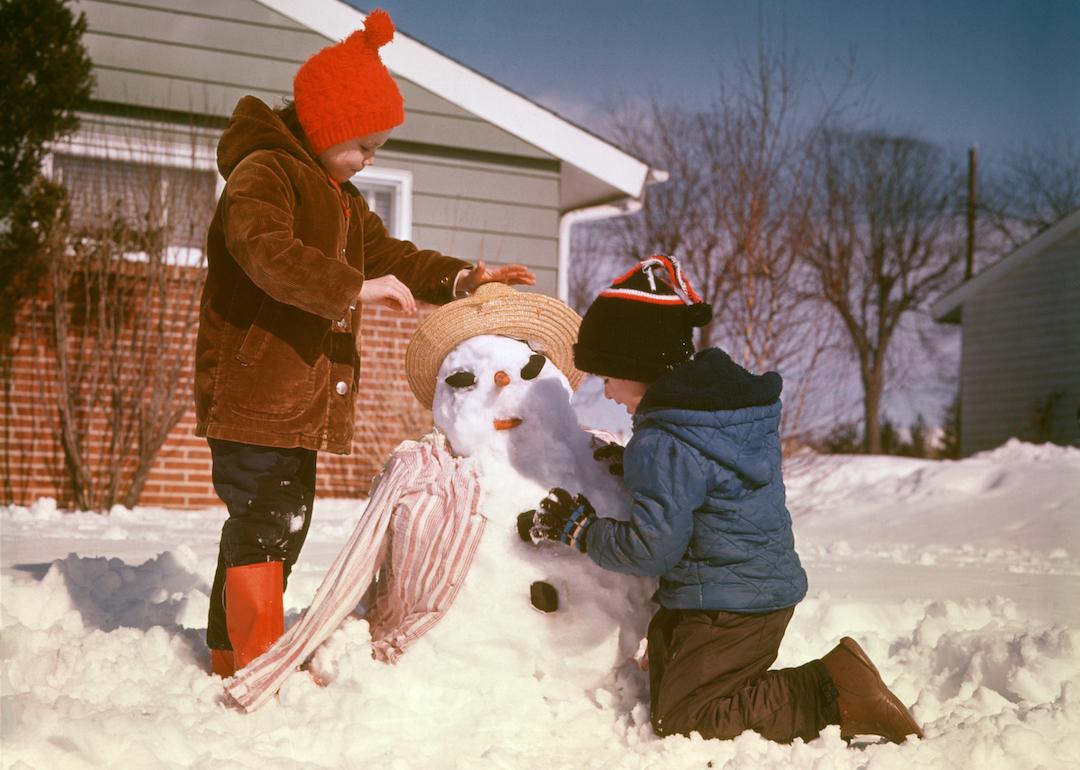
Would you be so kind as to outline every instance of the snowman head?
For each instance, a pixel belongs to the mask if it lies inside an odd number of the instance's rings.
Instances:
[[[571,388],[577,388],[585,375],[574,366],[573,347],[581,321],[580,315],[560,300],[534,292],[522,292],[498,281],[480,285],[473,296],[453,301],[437,308],[419,325],[406,350],[405,365],[409,386],[420,403],[429,408],[433,406],[436,386],[445,379],[439,372],[447,356],[461,344],[476,337],[497,335],[515,340],[527,340],[563,373]]]
[[[446,436],[455,454],[519,465],[526,461],[529,448],[550,446],[553,438],[564,436],[578,427],[570,401],[572,390],[566,376],[541,352],[522,341],[499,335],[479,335],[461,342],[446,355],[439,369],[434,393],[433,414],[435,424]]]

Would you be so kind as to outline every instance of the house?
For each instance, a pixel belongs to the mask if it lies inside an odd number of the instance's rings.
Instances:
[[[638,208],[646,186],[666,179],[666,174],[479,73],[400,32],[380,53],[405,96],[406,120],[379,153],[378,163],[354,179],[395,236],[469,260],[525,263],[537,274],[537,290],[566,299],[571,226],[577,221],[621,215]],[[216,173],[215,142],[239,98],[250,93],[275,106],[290,96],[294,72],[311,54],[361,27],[365,14],[338,0],[74,0],[70,7],[87,18],[84,41],[93,62],[96,87],[77,134],[53,146],[46,170],[69,184],[75,198],[100,185],[123,207],[126,182],[148,179],[165,207],[184,207],[183,227],[174,227],[169,253],[178,264],[199,264],[207,224],[223,182]],[[364,310],[364,369],[353,458],[320,457],[320,494],[345,496],[363,493],[389,447],[431,421],[416,407],[403,376],[403,353],[417,322],[379,310]],[[171,434],[140,502],[178,506],[214,503],[205,441],[193,437],[191,414]],[[22,471],[10,471],[16,503],[47,495],[62,499],[63,453],[58,444],[21,455]],[[20,435],[30,435],[46,416],[41,401],[28,394],[47,374],[49,362],[38,358],[33,366],[15,366],[11,386],[22,409],[9,409],[8,424],[15,426],[5,450],[18,455]]]
[[[963,325],[960,382],[961,405],[960,426],[962,455],[996,447],[1011,437],[1080,446],[1080,209],[1041,233],[991,267],[939,299],[931,309],[936,321]]]

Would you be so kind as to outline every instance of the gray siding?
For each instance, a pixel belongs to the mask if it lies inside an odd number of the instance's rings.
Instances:
[[[418,244],[466,259],[500,263],[519,262],[532,268],[537,275],[537,289],[552,295],[556,290],[559,212],[556,205],[559,181],[557,172],[503,167],[482,161],[437,158],[383,151],[379,154],[378,165],[411,171],[413,175],[413,240]]]
[[[291,80],[299,64],[330,41],[252,0],[135,0],[131,2],[83,0],[72,5],[87,15],[88,29],[85,41],[95,65],[95,100],[108,104],[227,117],[239,98],[250,93],[275,106],[291,93]],[[381,165],[409,170],[414,177],[413,237],[420,247],[439,249],[468,260],[521,261],[536,271],[540,291],[556,293],[559,181],[557,159],[409,81],[397,78],[406,101],[406,123],[394,131],[392,141],[438,147],[440,154],[384,150],[379,159]]]
[[[1059,393],[1052,414],[1052,424],[1047,439],[1080,446],[1080,229],[1062,238],[965,302],[963,308],[962,397],[962,450],[964,455],[998,446],[1012,436],[1029,440],[1036,438],[1033,420],[1037,404]]]
[[[138,0],[129,3],[106,0],[81,0],[72,6],[87,15],[88,27],[85,42],[95,65],[96,99],[153,108],[228,116],[239,97],[251,93],[272,104],[291,93],[292,78],[299,64],[330,41],[251,0],[194,1],[178,4],[164,0]],[[548,154],[404,79],[398,79],[410,117],[394,134],[399,139],[535,158],[554,159]]]
[[[156,0],[129,3],[94,0],[81,0],[72,7],[86,14],[88,29],[84,40],[94,62],[97,81],[95,97],[102,101],[146,107],[227,116],[240,97],[250,93],[272,103],[291,92],[291,78],[298,64],[328,42],[324,38],[250,0],[196,0],[179,4]]]

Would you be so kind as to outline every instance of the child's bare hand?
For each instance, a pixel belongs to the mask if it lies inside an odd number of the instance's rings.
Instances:
[[[511,285],[535,285],[535,275],[525,265],[515,264],[507,265],[492,270],[487,268],[484,261],[480,260],[473,269],[464,274],[459,283],[459,289],[471,294],[482,284],[492,282],[501,282]]]
[[[362,286],[359,299],[362,304],[372,304],[384,307],[410,315],[415,314],[417,309],[416,302],[410,290],[398,279],[390,274],[378,278],[366,279]]]

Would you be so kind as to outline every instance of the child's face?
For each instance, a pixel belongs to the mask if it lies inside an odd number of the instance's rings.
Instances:
[[[390,138],[391,130],[384,131],[355,138],[333,145],[318,155],[319,161],[336,182],[345,182],[368,166],[374,163],[376,151]]]
[[[624,406],[629,414],[633,415],[640,401],[649,387],[649,383],[612,377],[603,377],[605,397]]]

